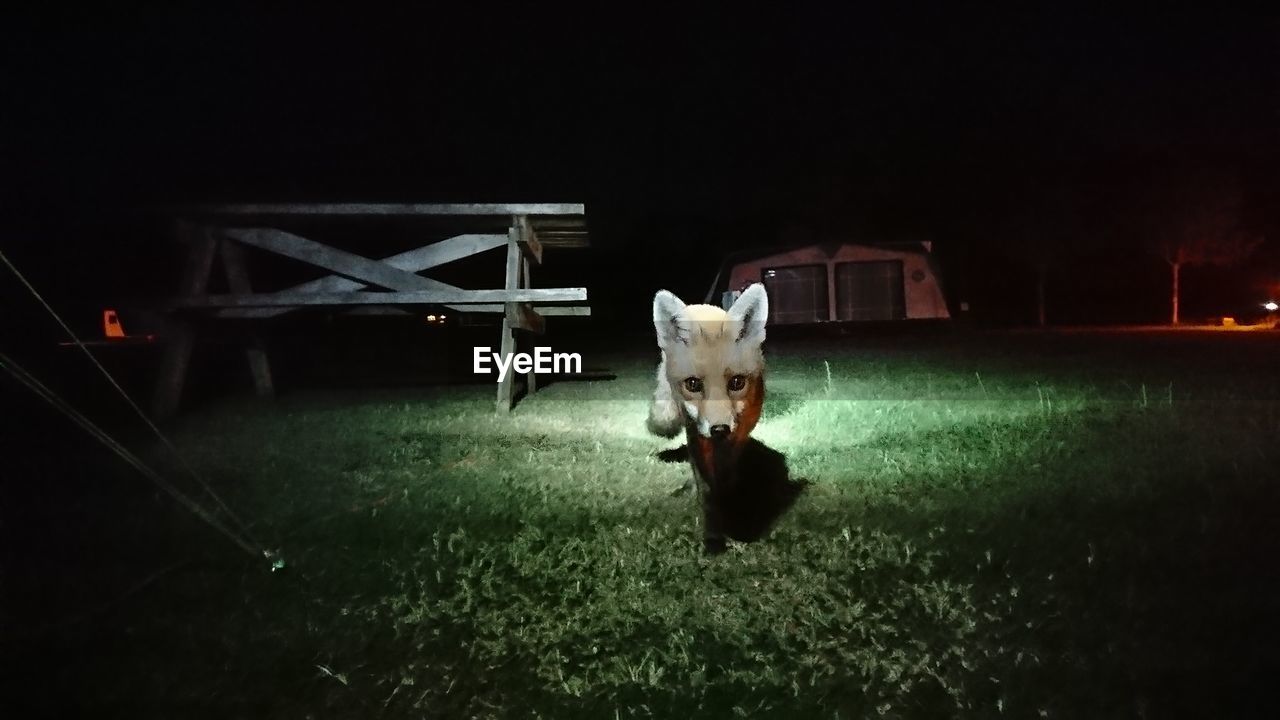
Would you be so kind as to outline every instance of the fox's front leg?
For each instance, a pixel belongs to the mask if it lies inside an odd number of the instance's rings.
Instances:
[[[726,550],[726,542],[723,530],[723,520],[721,511],[713,496],[710,484],[695,461],[693,465],[693,484],[697,486],[699,501],[703,515],[704,552],[709,555],[719,554]]]

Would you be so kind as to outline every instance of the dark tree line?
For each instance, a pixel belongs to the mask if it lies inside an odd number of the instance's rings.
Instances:
[[[1151,254],[1169,266],[1169,312],[1172,325],[1181,322],[1182,275],[1185,268],[1206,266],[1235,267],[1249,258],[1264,240],[1250,228],[1245,191],[1229,172],[1211,171],[1173,172],[1130,189],[1109,191],[1103,199],[1068,185],[1032,189],[1010,199],[996,231],[1005,254],[1035,273],[1034,299],[1037,323],[1043,327],[1051,321],[1051,309],[1046,306],[1047,287],[1052,269],[1078,260],[1081,250],[1099,241],[1139,243]]]

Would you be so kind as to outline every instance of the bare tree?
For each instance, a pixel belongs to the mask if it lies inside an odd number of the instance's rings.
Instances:
[[[1170,191],[1161,203],[1160,216],[1151,244],[1152,250],[1168,264],[1171,274],[1171,322],[1176,325],[1180,320],[1179,312],[1181,272],[1184,267],[1208,265],[1232,266],[1246,259],[1261,242],[1261,238],[1245,230],[1242,223],[1243,202],[1239,191],[1231,181],[1210,180],[1199,184],[1181,183]]]

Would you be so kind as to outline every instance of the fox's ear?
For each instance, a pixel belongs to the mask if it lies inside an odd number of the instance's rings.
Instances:
[[[737,338],[738,342],[753,343],[757,344],[763,342],[765,338],[765,326],[768,315],[768,299],[764,284],[756,283],[745,289],[727,312],[731,320],[741,323]]]
[[[686,307],[685,303],[672,293],[665,290],[661,290],[655,295],[653,307],[653,317],[659,346],[664,348],[673,344],[677,341],[687,342],[687,338],[683,334],[679,319]]]

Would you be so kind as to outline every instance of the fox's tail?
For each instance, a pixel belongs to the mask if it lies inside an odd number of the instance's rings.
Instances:
[[[680,409],[672,394],[672,390],[665,374],[665,354],[657,372],[656,387],[646,422],[646,426],[650,432],[661,437],[670,438],[675,437],[683,427],[683,420]]]
[[[660,437],[669,438],[675,437],[682,427],[682,419],[679,410],[674,401],[669,399],[665,402],[660,402],[655,397],[655,401],[651,404],[646,422],[646,426],[651,433]]]

